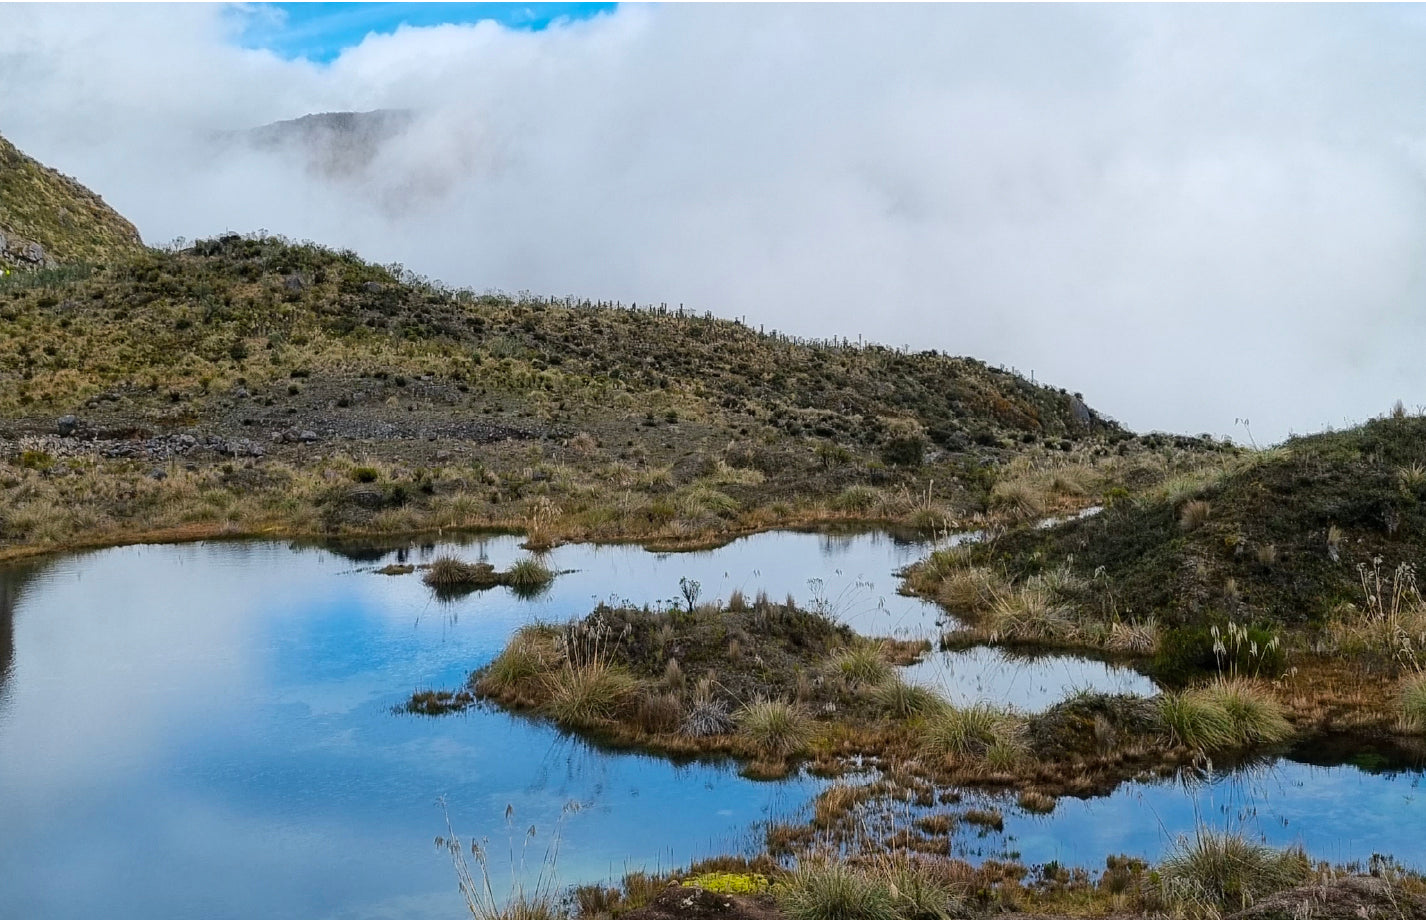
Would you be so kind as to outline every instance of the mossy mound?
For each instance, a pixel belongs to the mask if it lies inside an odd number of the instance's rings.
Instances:
[[[1195,666],[1214,665],[1213,646],[1230,622],[1251,630],[1242,647],[1263,646],[1286,630],[1321,628],[1348,611],[1368,611],[1373,603],[1391,604],[1392,593],[1401,588],[1404,603],[1415,603],[1414,566],[1426,547],[1426,418],[1400,416],[1374,420],[1351,430],[1301,437],[1226,467],[1219,476],[1168,484],[1140,498],[1115,501],[1100,514],[1045,529],[1023,528],[967,552],[970,558],[1019,581],[1062,566],[1079,576],[1059,592],[1062,601],[1105,620],[1151,618],[1179,634],[1164,637],[1175,648],[1171,657]],[[1281,666],[1281,655],[1271,654],[1265,673]]]

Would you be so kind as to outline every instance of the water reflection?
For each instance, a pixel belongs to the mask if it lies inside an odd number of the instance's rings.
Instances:
[[[927,546],[879,535],[765,534],[702,553],[650,553],[633,546],[565,546],[547,557],[562,574],[541,597],[525,601],[500,588],[441,604],[416,576],[374,575],[386,562],[422,563],[446,552],[505,568],[524,554],[515,538],[488,534],[452,544],[330,550],[265,542],[123,548],[66,558],[23,574],[0,573],[0,651],[8,703],[0,709],[0,878],[6,912],[44,918],[397,918],[459,915],[460,903],[448,861],[431,843],[446,828],[436,801],[444,797],[458,834],[489,838],[501,857],[509,806],[519,828],[537,827],[536,860],[557,824],[562,832],[559,879],[568,884],[756,846],[759,824],[799,812],[825,783],[805,776],[778,783],[748,782],[726,763],[687,763],[601,750],[536,721],[481,708],[439,721],[392,714],[413,688],[458,686],[470,668],[492,659],[520,624],[582,616],[598,601],[672,602],[681,578],[697,580],[704,599],[725,599],[735,590],[820,605],[864,633],[933,636],[938,628],[936,607],[896,593],[895,571],[925,554]],[[1020,661],[982,649],[933,657],[909,672],[959,700],[986,697],[1032,709],[1077,688],[1153,690],[1135,673],[1073,658]],[[1063,805],[1050,824],[1008,815],[1008,829],[1027,856],[1078,854],[1093,865],[1153,817],[1117,799],[1076,819],[1078,804]],[[1370,795],[1334,790],[1381,821],[1404,810],[1388,787],[1373,785]],[[1186,799],[1181,791],[1146,791],[1131,794],[1162,797],[1164,812]],[[581,808],[560,822],[571,801]]]
[[[15,612],[22,592],[41,567],[35,563],[8,569],[0,569],[0,714],[7,707],[15,654],[14,629]]]

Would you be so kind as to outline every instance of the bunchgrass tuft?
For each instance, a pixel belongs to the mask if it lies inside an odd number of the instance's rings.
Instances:
[[[1203,687],[1181,692],[1164,693],[1158,700],[1158,717],[1163,728],[1176,743],[1204,752],[1224,750],[1255,744],[1274,744],[1292,737],[1293,729],[1281,704],[1257,684],[1242,678],[1221,678]]]
[[[832,660],[833,669],[851,683],[867,686],[876,686],[886,682],[893,677],[893,670],[886,658],[880,645],[872,642],[862,642],[837,654]]]
[[[936,590],[937,600],[953,612],[978,613],[988,608],[1004,585],[991,569],[979,566],[952,565],[942,574],[940,583]]]
[[[453,557],[445,556],[437,559],[432,563],[423,578],[426,585],[438,589],[449,589],[476,588],[492,586],[498,583],[499,578],[493,567],[486,563],[468,563]]]
[[[1299,884],[1306,879],[1311,864],[1301,850],[1279,850],[1251,840],[1239,833],[1219,832],[1200,827],[1192,837],[1180,837],[1169,855],[1158,869],[1166,901],[1189,916],[1216,918],[1228,913],[1246,909],[1259,899]]]
[[[782,700],[757,700],[743,707],[736,716],[736,722],[740,733],[762,752],[777,757],[787,757],[804,749],[811,739],[812,731],[810,721],[800,708],[793,704]]]
[[[1180,525],[1183,530],[1188,531],[1198,530],[1207,523],[1211,515],[1211,506],[1209,502],[1195,499],[1185,502],[1180,511]]]
[[[1401,719],[1402,727],[1411,732],[1426,732],[1426,675],[1418,674],[1404,681],[1400,693]]]
[[[870,698],[877,707],[896,718],[907,719],[919,716],[929,716],[949,704],[932,689],[920,685],[907,683],[898,676],[894,676],[871,689]]]
[[[1259,685],[1242,678],[1221,678],[1199,691],[1228,714],[1238,741],[1242,744],[1262,743],[1269,744],[1284,741],[1293,735],[1293,727],[1286,717],[1284,707]]]
[[[997,708],[988,703],[979,702],[969,707],[958,707],[946,705],[936,710],[927,720],[923,734],[923,746],[928,753],[939,756],[982,757],[996,747],[1017,748],[1024,729],[1024,723],[1011,712]]]
[[[531,592],[541,590],[553,581],[554,573],[544,562],[532,556],[528,556],[514,563],[507,574],[506,579],[511,588],[519,592]]]
[[[588,725],[612,720],[639,688],[634,678],[622,670],[602,662],[577,666],[567,663],[547,676],[547,697],[543,709],[557,721],[569,725]]]
[[[855,870],[843,863],[826,863],[802,866],[778,890],[778,901],[789,920],[900,920],[891,888],[885,879]]]
[[[482,692],[498,695],[519,693],[547,672],[550,662],[555,660],[555,632],[546,626],[527,625],[517,630],[504,650],[490,664],[479,677],[479,684]]]
[[[1157,700],[1157,713],[1160,724],[1174,743],[1200,751],[1215,751],[1232,747],[1235,742],[1235,733],[1231,718],[1219,705],[1196,692],[1164,692]]]

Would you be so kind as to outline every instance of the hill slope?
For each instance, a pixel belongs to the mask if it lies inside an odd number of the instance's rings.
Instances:
[[[1224,652],[1213,654],[1213,627],[1226,637],[1229,624],[1248,629],[1259,658],[1276,667],[1283,660],[1279,649],[1265,650],[1275,635],[1287,652],[1308,652],[1376,669],[1413,671],[1426,664],[1426,608],[1417,589],[1415,567],[1426,552],[1426,419],[1398,413],[1349,430],[1295,438],[1279,448],[1231,461],[1214,473],[1171,480],[1133,500],[1118,500],[1100,514],[1046,529],[1022,528],[965,553],[963,562],[1019,588],[990,588],[1018,600],[985,607],[986,622],[1030,641],[1116,643],[1106,629],[1112,622],[1157,622],[1163,635],[1157,652],[1160,670],[1167,677],[1222,664]],[[973,595],[953,589],[962,572],[946,562],[922,570],[919,588],[966,598],[970,607],[979,606]],[[1029,598],[1039,613],[1038,625],[1010,624],[1002,614]]]
[[[394,532],[441,526],[518,526],[547,538],[632,538],[684,544],[757,528],[830,520],[895,521],[924,529],[1015,510],[991,494],[1010,480],[1043,484],[1043,495],[1014,513],[1080,508],[1121,483],[1117,459],[1126,454],[1199,456],[1206,444],[1137,439],[1069,394],[970,359],[837,342],[807,342],[677,310],[457,291],[320,246],[230,235],[174,252],[144,249],[125,223],[92,198],[89,211],[72,206],[75,188],[23,157],[9,174],[28,233],[46,228],[59,256],[106,257],[108,263],[14,274],[0,282],[0,554],[39,547],[219,532]]]
[[[0,137],[0,266],[38,267],[77,262],[102,262],[138,251],[143,244],[135,227],[103,202],[101,198],[82,185],[23,154],[5,139]]]

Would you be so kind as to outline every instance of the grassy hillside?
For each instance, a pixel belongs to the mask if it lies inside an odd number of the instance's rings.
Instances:
[[[1020,529],[951,558],[943,556],[918,572],[921,590],[936,592],[979,624],[1012,639],[1097,644],[1126,651],[1155,651],[1165,676],[1230,666],[1279,671],[1294,653],[1333,657],[1375,670],[1413,672],[1425,665],[1426,611],[1417,588],[1415,569],[1426,547],[1426,420],[1399,411],[1356,428],[1292,439],[1283,446],[1161,484],[1136,498],[1115,501],[1100,514],[1047,529]],[[1248,631],[1235,653],[1229,628]]]
[[[275,239],[228,236],[175,252],[144,250],[103,267],[76,267],[12,276],[0,289],[0,429],[11,447],[0,500],[11,504],[6,540],[64,542],[78,533],[117,532],[141,520],[150,527],[396,530],[428,525],[547,524],[561,535],[679,539],[831,516],[940,526],[991,509],[990,491],[1004,474],[1092,464],[1147,447],[1070,395],[970,359],[847,344],[794,341],[732,322],[673,311],[451,291],[347,254]],[[1077,508],[1111,486],[1109,471],[1076,474],[1053,503]],[[108,480],[108,492],[75,487]]]
[[[534,390],[582,400],[593,390],[690,398],[714,409],[766,420],[779,430],[871,445],[885,439],[890,417],[901,417],[926,427],[930,441],[947,448],[1068,440],[1119,429],[1095,418],[1072,397],[970,359],[786,340],[727,321],[661,311],[608,308],[589,304],[451,292],[315,246],[229,236],[177,253],[148,252],[81,279],[70,273],[13,286],[2,295],[6,317],[26,335],[9,337],[4,361],[22,380],[0,397],[0,408],[11,412],[29,405],[56,412],[113,385],[160,386],[192,398],[241,376],[258,387],[298,367],[328,373],[406,371],[527,393]],[[109,360],[89,360],[100,350],[110,353]]]
[[[79,262],[101,262],[137,252],[143,244],[135,227],[103,202],[100,197],[78,183],[23,154],[6,140],[0,137],[0,238],[0,266],[29,268]]]
[[[78,186],[3,145],[0,223],[44,245],[43,265],[0,279],[0,556],[82,544],[231,533],[394,533],[438,527],[504,526],[524,529],[536,543],[562,539],[635,539],[685,546],[759,528],[841,520],[943,529],[1076,510],[1134,485],[1123,478],[1148,463],[1161,476],[1197,468],[1222,447],[1188,438],[1136,438],[1065,390],[1042,386],[973,359],[832,341],[803,341],[680,310],[453,291],[410,274],[315,245],[230,235],[171,252],[143,248],[131,226]]]

